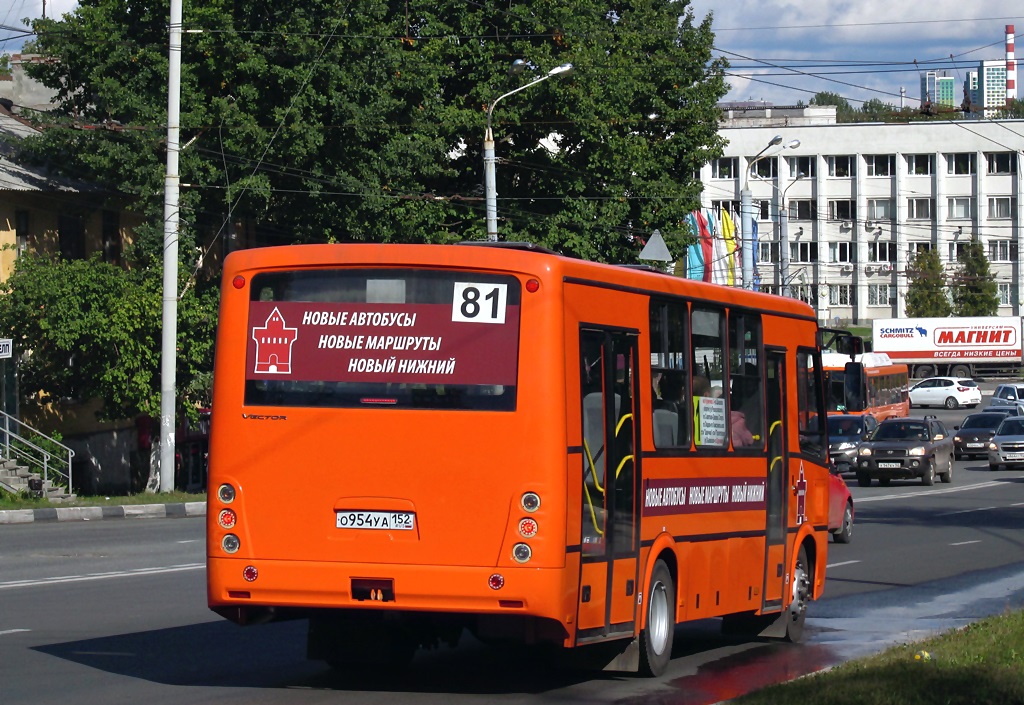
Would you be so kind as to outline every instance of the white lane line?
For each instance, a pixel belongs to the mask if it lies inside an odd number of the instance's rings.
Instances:
[[[186,544],[190,543],[199,542],[203,540],[196,539],[194,540],[184,540],[178,541],[175,543],[182,544]]]
[[[974,512],[982,511],[986,511],[998,508],[994,506],[989,507],[977,508],[972,509],[960,510],[938,514],[939,517],[945,516],[949,516]]]
[[[952,543],[948,545],[952,546],[960,546],[973,544],[980,543],[982,540],[969,540],[971,541],[967,541]]]
[[[0,631],[0,636],[17,633],[24,632],[28,632],[32,630],[27,629],[23,629],[17,628],[19,629],[12,629],[4,630]]]
[[[0,582],[0,590],[17,588],[42,586],[56,584],[100,580],[145,575],[151,575],[201,569],[205,569],[205,563],[197,563],[153,568],[137,569],[112,573],[80,575],[76,576],[63,576],[33,580],[23,580]]]
[[[835,563],[827,564],[826,568],[831,568],[860,563],[860,560],[851,560]]]
[[[855,498],[855,505],[859,506],[864,503],[902,499],[910,497],[928,496],[935,495],[952,493],[1003,486],[1003,482],[990,481],[980,483],[944,489],[928,490],[898,494],[885,495],[862,497]]]

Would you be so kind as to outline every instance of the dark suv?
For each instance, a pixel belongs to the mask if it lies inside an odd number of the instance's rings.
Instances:
[[[872,479],[877,478],[882,485],[888,485],[891,479],[920,477],[924,485],[933,485],[937,474],[943,483],[950,483],[952,479],[955,453],[953,439],[941,422],[932,415],[921,418],[892,418],[882,421],[869,438],[859,446],[856,473],[859,486],[869,487]]]

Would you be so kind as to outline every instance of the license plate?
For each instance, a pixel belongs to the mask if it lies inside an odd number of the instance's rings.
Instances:
[[[897,462],[878,462],[877,464],[879,468],[886,469],[892,469],[901,467],[901,463]]]
[[[415,514],[410,512],[362,511],[338,511],[336,515],[336,527],[340,529],[408,530],[413,530],[415,526]]]
[[[1024,453],[1005,453],[1005,460],[1024,460]]]
[[[966,443],[965,446],[969,448],[980,448],[984,447],[984,443]]]

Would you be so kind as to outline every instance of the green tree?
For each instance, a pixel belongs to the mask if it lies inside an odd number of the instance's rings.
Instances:
[[[951,314],[952,308],[947,292],[947,282],[944,269],[937,251],[929,249],[919,251],[907,269],[908,284],[906,298],[906,316],[911,317],[946,317]]]
[[[835,106],[836,110],[837,122],[849,122],[856,121],[858,111],[851,105],[847,99],[838,94],[826,91],[822,91],[814,95],[809,102],[810,105],[824,106]]]
[[[16,350],[25,352],[18,361],[19,391],[26,404],[43,404],[54,399],[102,400],[101,420],[127,419],[142,414],[160,417],[160,357],[162,294],[161,281],[142,271],[128,270],[103,262],[98,258],[71,261],[26,253],[18,258],[13,274],[0,287],[0,335],[14,339]],[[195,408],[209,405],[209,383],[216,316],[216,288],[199,293],[190,288],[179,300],[177,376],[181,412],[197,418]],[[150,487],[154,485],[155,468],[151,467]]]
[[[485,237],[481,146],[488,107],[495,99],[562,63],[574,64],[571,81],[549,80],[501,102],[494,113],[501,239],[531,241],[590,259],[631,263],[639,252],[638,239],[659,228],[674,253],[686,243],[685,215],[698,205],[701,184],[692,174],[721,152],[716,102],[726,93],[722,61],[712,58],[711,16],[699,22],[672,0],[635,3],[588,0],[503,6],[448,0],[412,5],[394,0],[247,2],[212,1],[185,6],[188,26],[208,29],[203,34],[186,34],[182,54],[182,141],[196,140],[181,156],[188,230],[182,248],[210,243],[196,232],[218,231],[228,215],[257,221],[261,242],[452,242]],[[36,20],[37,50],[56,60],[31,68],[38,80],[58,89],[59,110],[70,119],[114,127],[103,131],[50,130],[36,141],[34,155],[73,172],[93,174],[157,204],[162,180],[166,80],[167,2],[89,0],[61,19]],[[530,67],[524,75],[509,76],[507,69],[517,57]]]
[[[956,316],[995,316],[998,310],[999,302],[997,285],[990,273],[989,261],[978,238],[973,238],[964,249],[957,272],[952,282],[953,302],[953,311]]]
[[[877,98],[872,98],[862,103],[860,111],[863,120],[874,122],[881,122],[891,120],[897,113],[897,109],[893,104],[884,102]]]

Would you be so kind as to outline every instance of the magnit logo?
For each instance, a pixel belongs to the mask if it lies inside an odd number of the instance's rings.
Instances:
[[[252,414],[247,414],[243,412],[242,415],[242,419],[252,420],[275,421],[280,421],[287,420],[287,416],[283,415],[274,415]]]

